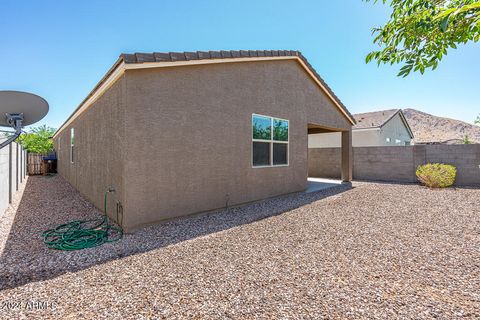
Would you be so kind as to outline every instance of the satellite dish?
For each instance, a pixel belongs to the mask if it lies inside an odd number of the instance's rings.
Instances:
[[[48,103],[42,98],[36,95],[30,93],[15,91],[0,91],[0,126],[12,126],[8,121],[6,114],[23,114],[22,126],[30,125],[39,121],[48,113],[49,107]]]
[[[0,149],[12,142],[21,134],[21,130],[23,126],[30,125],[39,121],[48,113],[49,107],[47,102],[42,98],[36,95],[30,93],[15,91],[0,91],[0,126],[7,126],[15,129],[15,133],[6,140],[0,143]]]

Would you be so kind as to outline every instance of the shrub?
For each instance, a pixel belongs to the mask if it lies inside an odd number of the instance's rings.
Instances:
[[[419,166],[416,171],[416,176],[420,182],[428,187],[433,188],[442,188],[451,186],[455,181],[457,171],[455,167],[451,165],[436,163],[431,163]]]

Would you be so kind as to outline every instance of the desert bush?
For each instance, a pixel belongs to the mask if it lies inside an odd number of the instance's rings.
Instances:
[[[455,181],[457,171],[455,166],[445,164],[435,163],[431,163],[419,166],[416,171],[416,176],[420,182],[428,187],[433,188],[443,188],[451,186]]]

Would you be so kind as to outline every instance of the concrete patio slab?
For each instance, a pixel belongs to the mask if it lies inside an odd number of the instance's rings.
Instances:
[[[336,187],[342,184],[341,180],[332,179],[318,178],[313,178],[309,177],[308,180],[308,186],[306,191],[304,192],[309,193],[325,190],[331,188]]]

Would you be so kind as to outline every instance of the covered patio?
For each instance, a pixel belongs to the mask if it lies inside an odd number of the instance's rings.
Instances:
[[[353,159],[352,136],[352,132],[351,128],[348,130],[343,130],[341,129],[328,127],[313,123],[308,123],[308,134],[317,134],[339,132],[341,133],[341,181],[347,183],[352,182],[353,170]],[[308,177],[311,178],[320,178],[318,177]]]

